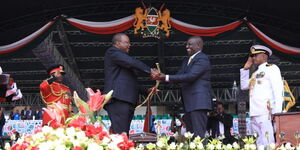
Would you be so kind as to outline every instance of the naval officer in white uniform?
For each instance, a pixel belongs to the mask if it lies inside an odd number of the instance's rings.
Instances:
[[[266,146],[271,143],[275,143],[274,136],[274,130],[272,124],[272,114],[282,112],[283,94],[283,83],[280,70],[275,64],[268,64],[268,58],[272,55],[272,51],[267,47],[260,45],[255,45],[250,48],[251,54],[246,63],[242,69],[240,69],[240,80],[242,90],[249,90],[249,96],[250,112],[252,131],[258,134],[257,142],[257,146],[263,145]],[[253,64],[259,67],[251,76],[249,70]]]

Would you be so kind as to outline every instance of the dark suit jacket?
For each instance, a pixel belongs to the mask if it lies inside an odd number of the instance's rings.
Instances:
[[[218,121],[223,123],[224,125],[224,134],[226,138],[230,137],[231,136],[230,129],[233,125],[233,118],[230,114],[224,113],[221,115],[217,115],[217,119]]]
[[[219,114],[215,116],[211,116],[208,118],[207,129],[209,132],[211,129],[211,134],[212,138],[216,138],[216,137],[220,136],[219,129],[220,125],[219,122],[223,123],[224,127],[224,133],[225,139],[223,139],[223,143],[227,144],[229,143],[233,143],[234,141],[233,137],[231,135],[230,130],[233,125],[233,118],[230,114],[224,113],[221,115]]]
[[[114,90],[112,98],[113,97],[114,98],[134,104],[136,104],[138,99],[138,95],[139,87],[137,84],[137,78],[136,71],[144,72],[145,73],[150,74],[152,69],[140,61],[135,59],[131,57],[126,53],[114,47],[110,47],[106,52],[104,58],[105,79],[105,83],[104,92],[107,93],[111,90]]]
[[[30,120],[33,119],[33,111],[31,110],[27,110],[26,113],[26,119]]]
[[[184,60],[180,69],[176,75],[170,75],[169,77],[169,81],[172,82],[177,82],[181,83],[181,90],[183,98],[184,107],[186,112],[190,112],[196,110],[211,110],[212,108],[211,85],[210,81],[211,71],[211,67],[210,62],[207,56],[202,52],[200,52],[193,58],[189,65],[187,65],[188,59]]]
[[[26,112],[27,111],[23,109],[22,111],[21,109],[21,119],[23,120],[27,119]]]

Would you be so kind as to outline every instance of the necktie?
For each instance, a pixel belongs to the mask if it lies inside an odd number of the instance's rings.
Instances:
[[[192,60],[192,57],[190,57],[188,61],[188,66]]]

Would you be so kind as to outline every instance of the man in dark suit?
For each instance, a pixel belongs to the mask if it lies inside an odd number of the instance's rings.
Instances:
[[[207,56],[202,51],[203,45],[203,41],[201,37],[197,36],[193,36],[188,39],[186,47],[188,54],[190,57],[184,60],[180,69],[175,75],[166,75],[162,73],[154,72],[153,79],[164,80],[167,82],[174,83],[181,83],[181,89],[186,116],[186,121],[187,131],[194,133],[194,136],[199,136],[202,138],[204,138],[206,130],[207,120],[207,112],[212,109],[211,86],[210,80],[211,72],[211,67],[210,62]]]
[[[27,120],[32,120],[33,118],[33,112],[32,108],[27,107],[26,116]]]
[[[227,114],[224,110],[224,104],[220,102],[219,101],[216,105],[216,111],[211,112],[210,121],[208,125],[209,125],[212,130],[212,137],[215,138],[223,135],[226,137],[223,139],[223,143],[225,144],[234,143],[233,138],[230,132],[231,127],[232,129],[233,121],[233,117],[229,114]]]
[[[120,33],[114,35],[112,40],[113,46],[108,49],[105,54],[104,59],[105,81],[105,85],[104,92],[107,93],[111,90],[113,90],[112,98],[109,103],[105,105],[109,117],[112,124],[111,127],[113,133],[120,133],[124,132],[128,134],[130,128],[130,124],[133,117],[136,104],[137,104],[139,87],[137,83],[137,71],[151,75],[150,74],[152,69],[140,61],[135,59],[128,55],[129,50],[130,46],[130,41],[128,35]]]
[[[21,110],[21,120],[27,120],[26,111],[27,111],[25,106],[24,109]]]

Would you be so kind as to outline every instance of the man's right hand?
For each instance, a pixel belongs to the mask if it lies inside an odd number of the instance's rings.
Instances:
[[[253,64],[253,58],[252,57],[248,57],[248,59],[243,68],[243,69],[248,70],[250,69]]]

